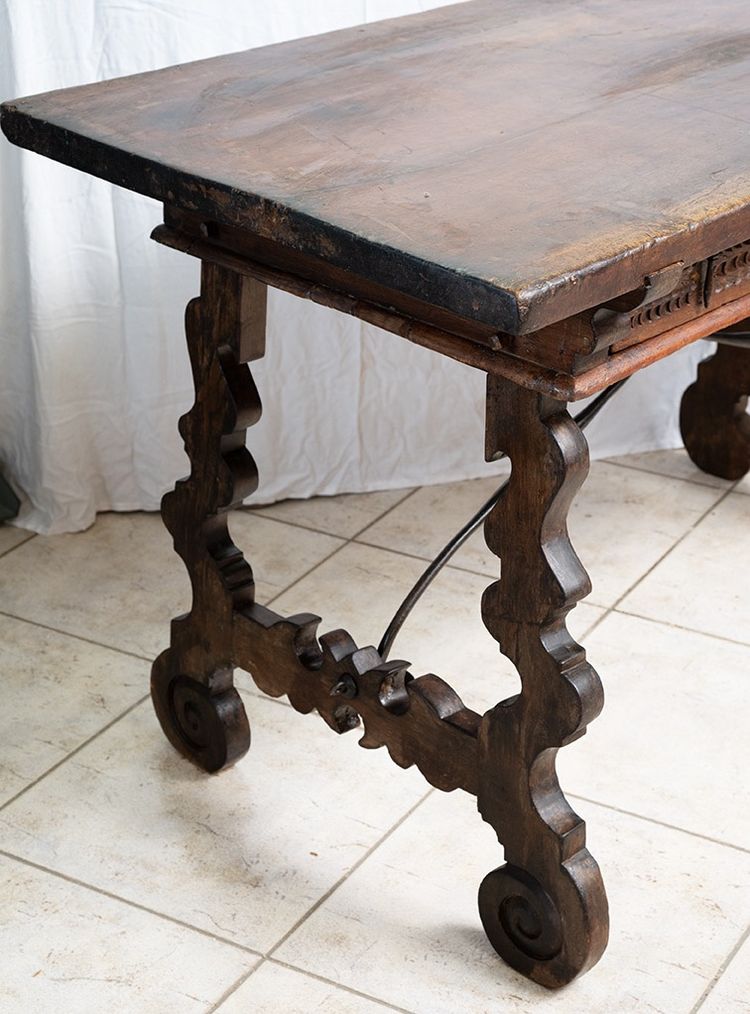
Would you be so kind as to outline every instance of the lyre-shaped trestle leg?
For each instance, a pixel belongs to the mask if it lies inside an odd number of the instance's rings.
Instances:
[[[193,597],[191,612],[172,621],[171,645],[154,663],[151,682],[154,707],[166,735],[176,748],[205,770],[216,771],[237,761],[249,748],[250,732],[243,705],[233,685],[234,611],[253,604],[254,595],[253,572],[240,551],[231,543],[226,514],[257,487],[257,468],[245,445],[245,429],[259,419],[262,405],[246,363],[263,355],[266,290],[262,284],[218,265],[203,262],[201,296],[189,302],[186,313],[186,329],[196,395],[193,407],[179,422],[192,473],[162,499],[162,516],[190,576]]]
[[[698,368],[697,380],[684,392],[680,412],[680,427],[685,447],[694,463],[703,471],[730,480],[741,479],[750,469],[750,416],[746,411],[750,389],[750,342],[745,346],[720,343],[715,354],[702,362]]]
[[[603,694],[598,676],[566,629],[565,615],[590,589],[588,577],[570,544],[566,524],[568,510],[588,471],[588,446],[564,404],[492,376],[488,379],[487,456],[491,460],[503,451],[511,458],[512,476],[505,494],[486,521],[488,547],[501,558],[501,579],[486,590],[483,601],[483,620],[521,676],[521,694],[502,702],[484,716],[480,734],[479,810],[504,845],[506,864],[485,877],[479,892],[480,915],[492,945],[510,965],[546,987],[560,987],[598,961],[608,939],[608,906],[598,866],[585,846],[585,825],[567,803],[556,777],[555,758],[558,748],[576,739],[602,708]]]

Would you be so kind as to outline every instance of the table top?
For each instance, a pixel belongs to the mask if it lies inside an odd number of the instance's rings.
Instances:
[[[527,333],[641,285],[645,275],[680,260],[692,264],[750,236],[750,4],[745,0],[687,4],[681,0],[475,0],[429,12],[3,104],[2,128],[13,142],[169,204],[251,231],[437,306],[515,334]]]

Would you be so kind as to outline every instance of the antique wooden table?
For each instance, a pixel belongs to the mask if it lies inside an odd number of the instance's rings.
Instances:
[[[585,846],[584,824],[565,801],[554,772],[557,749],[581,735],[603,705],[600,679],[566,629],[565,615],[589,590],[589,581],[567,537],[566,514],[588,468],[587,445],[566,407],[700,338],[735,327],[750,316],[750,5],[744,0],[689,5],[679,0],[559,0],[478,0],[428,13],[7,103],[2,108],[2,128],[12,142],[163,202],[165,215],[153,238],[202,260],[201,296],[188,305],[186,328],[196,387],[195,405],[180,423],[193,470],[163,501],[163,517],[193,582],[193,609],[173,622],[170,647],[153,664],[152,697],[165,733],[178,750],[210,772],[237,761],[250,745],[248,721],[232,680],[235,665],[249,671],[260,689],[306,712],[317,710],[338,733],[364,722],[363,747],[386,746],[398,765],[417,765],[431,785],[470,792],[505,848],[505,864],[487,875],[479,891],[480,916],[493,947],[514,967],[545,986],[561,986],[596,962],[607,943],[607,904],[599,869]],[[254,490],[258,476],[244,436],[262,409],[247,363],[263,355],[265,298],[269,285],[344,311],[488,373],[486,458],[508,451],[513,465],[511,484],[485,524],[488,545],[502,560],[502,579],[488,587],[481,605],[486,626],[521,673],[522,692],[481,716],[469,710],[438,675],[411,676],[405,662],[390,662],[340,631],[318,636],[316,615],[281,616],[254,602],[252,569],[228,535],[226,513]],[[750,468],[750,430],[742,399],[750,390],[750,348],[738,342],[720,345],[682,401],[681,422],[689,453],[702,468],[730,479]]]

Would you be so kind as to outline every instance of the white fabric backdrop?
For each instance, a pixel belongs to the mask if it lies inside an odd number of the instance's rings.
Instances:
[[[0,142],[0,467],[25,499],[18,524],[46,534],[84,529],[98,510],[157,509],[161,495],[187,468],[175,423],[193,399],[182,321],[184,303],[198,291],[197,262],[148,241],[148,233],[161,217],[158,204]],[[269,355],[253,368],[264,404],[264,416],[248,439],[260,467],[261,487],[256,501],[423,484],[486,474],[494,469],[483,462],[483,375],[349,318],[273,292],[270,302]],[[441,5],[438,0],[131,0],[0,0],[0,98],[4,99],[150,69]],[[676,406],[703,349],[692,348],[638,376],[589,431],[593,454],[598,456],[677,444]]]

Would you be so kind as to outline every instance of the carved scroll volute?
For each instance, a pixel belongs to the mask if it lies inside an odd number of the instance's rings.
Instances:
[[[590,590],[589,580],[569,541],[566,522],[569,508],[589,469],[586,442],[562,404],[495,378],[488,378],[487,457],[509,452],[514,471],[505,495],[485,523],[488,546],[501,558],[501,580],[488,588],[482,601],[485,624],[521,674],[522,692],[485,714],[480,733],[480,778],[479,809],[504,844],[507,865],[487,876],[480,891],[480,912],[490,940],[506,961],[545,986],[561,986],[597,961],[607,941],[607,903],[597,865],[585,848],[585,827],[563,797],[554,767],[557,749],[578,737],[603,706],[600,680],[565,627],[565,614]]]

